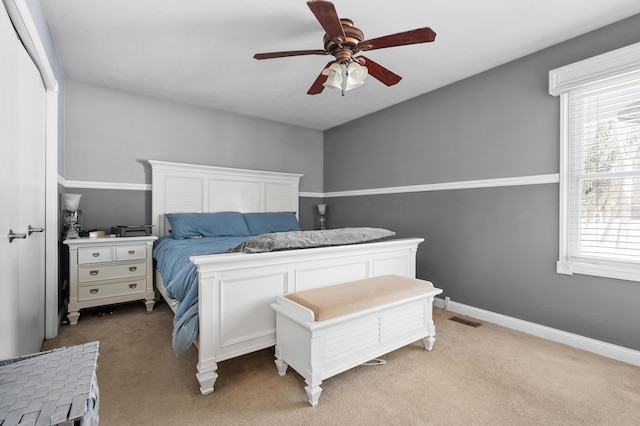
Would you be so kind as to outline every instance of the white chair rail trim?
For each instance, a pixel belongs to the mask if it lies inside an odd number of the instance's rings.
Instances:
[[[559,180],[559,174],[544,174],[527,176],[448,182],[440,183],[378,188],[359,190],[340,191],[323,193],[319,192],[300,192],[299,197],[318,198],[347,197],[354,196],[375,195],[438,191],[449,190],[515,186],[545,184],[557,184]],[[66,188],[132,190],[151,191],[151,184],[119,183],[66,180],[59,175],[57,183]]]

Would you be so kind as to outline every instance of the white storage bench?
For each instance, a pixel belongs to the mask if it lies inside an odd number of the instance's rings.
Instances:
[[[283,377],[289,365],[305,378],[308,400],[312,406],[317,406],[322,389],[320,385],[323,380],[420,339],[424,340],[425,349],[431,350],[435,340],[435,327],[432,317],[432,306],[434,297],[443,292],[427,281],[393,275],[387,275],[341,284],[308,290],[277,297],[276,301],[271,306],[276,312],[276,341],[275,354],[278,373]]]

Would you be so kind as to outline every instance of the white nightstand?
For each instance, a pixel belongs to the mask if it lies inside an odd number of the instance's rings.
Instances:
[[[152,252],[153,244],[157,237],[153,236],[141,237],[113,237],[68,239],[63,242],[69,247],[69,292],[68,317],[71,325],[77,324],[81,309],[131,301],[144,300],[147,311],[152,311],[155,301],[155,294],[153,286],[153,271]]]

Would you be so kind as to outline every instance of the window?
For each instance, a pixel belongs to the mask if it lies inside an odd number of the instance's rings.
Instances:
[[[557,272],[568,274],[577,273],[640,281],[640,43],[557,69],[550,72],[550,94],[560,97],[561,111],[560,218],[560,258],[557,265]]]

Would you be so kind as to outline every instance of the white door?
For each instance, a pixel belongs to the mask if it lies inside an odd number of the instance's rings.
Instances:
[[[45,234],[38,231],[45,225],[45,145],[46,93],[39,72],[17,37],[3,7],[0,19],[0,57],[4,58],[0,77],[0,93],[4,94],[0,108],[2,147],[0,153],[3,163],[0,172],[3,205],[0,209],[0,230],[7,233],[0,243],[0,262],[2,274],[0,289],[3,295],[0,318],[3,330],[0,347],[0,359],[39,351],[44,338],[45,318]],[[8,237],[10,230],[25,237],[15,239],[11,243]],[[37,232],[29,232],[29,225]]]
[[[19,41],[3,6],[0,10],[0,57],[2,61],[0,68],[0,113],[0,158],[4,161],[0,170],[0,198],[2,205],[0,209],[0,284],[0,340],[0,359],[10,358],[17,354],[19,337],[19,331],[16,326],[18,291],[17,284],[19,280],[18,267],[19,252],[16,241],[9,243],[8,234],[10,229],[17,231],[19,214],[17,203],[19,192],[19,186],[17,182],[18,172],[18,157],[19,153],[17,120],[18,78],[18,64],[17,60]]]
[[[39,72],[24,48],[19,51],[19,106],[18,110],[19,170],[18,174],[19,188],[19,230],[27,232],[27,238],[16,242],[20,252],[18,261],[20,278],[18,289],[19,322],[18,327],[20,331],[19,354],[38,352],[44,339],[45,321],[45,234],[41,231],[45,225],[45,132],[46,110],[46,92]]]

